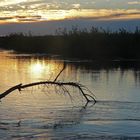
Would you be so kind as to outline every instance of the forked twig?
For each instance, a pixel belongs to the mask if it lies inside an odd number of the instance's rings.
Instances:
[[[62,69],[58,74],[54,80],[54,82],[57,81],[58,77],[59,77],[66,67],[66,64],[65,61]]]

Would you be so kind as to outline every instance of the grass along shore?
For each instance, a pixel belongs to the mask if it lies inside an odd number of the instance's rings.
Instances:
[[[0,37],[0,48],[8,50],[13,50],[20,53],[43,53],[56,55],[60,55],[63,57],[75,58],[84,59],[114,59],[118,58],[129,59],[140,59],[140,30],[137,26],[135,31],[133,32],[129,32],[122,28],[115,32],[108,31],[101,28],[100,29],[93,27],[89,30],[85,29],[80,29],[76,27],[73,27],[72,30],[62,29],[57,30],[55,35],[35,36],[31,34],[26,35],[26,34],[21,33],[17,33],[11,34],[7,36]]]

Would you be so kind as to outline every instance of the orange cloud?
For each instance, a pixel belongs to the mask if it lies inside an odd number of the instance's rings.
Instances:
[[[32,9],[27,10],[21,9],[23,10],[11,11],[1,11],[0,14],[0,21],[3,22],[25,22],[44,21],[58,20],[69,19],[84,18],[86,19],[91,18],[89,19],[104,20],[114,20],[133,19],[140,19],[140,10],[136,9],[98,9],[79,9],[63,10],[55,9],[57,10],[39,9],[40,10]],[[74,5],[77,7],[79,7],[79,5]]]

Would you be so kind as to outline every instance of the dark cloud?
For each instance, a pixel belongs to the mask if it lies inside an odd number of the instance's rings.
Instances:
[[[3,21],[13,19],[13,17],[0,17],[0,20]]]
[[[0,17],[0,21],[10,20],[15,19],[19,21],[25,21],[23,22],[28,21],[26,22],[33,21],[39,21],[41,18],[41,16],[36,15],[34,16],[20,16],[6,17]]]
[[[127,16],[136,15],[140,15],[140,12],[133,12],[131,13],[122,13],[114,14],[107,16],[110,17],[115,18],[116,17]]]
[[[41,19],[41,16],[37,15],[33,15],[35,16],[16,16],[13,18],[22,19],[30,18],[33,19]]]
[[[15,17],[18,21],[23,22],[28,22],[39,21],[41,18],[41,16],[17,16]]]
[[[123,17],[128,17],[129,20],[129,16],[137,16],[138,14],[138,18],[136,19],[140,19],[140,12],[133,12],[131,13],[119,13],[111,14],[104,16],[95,16],[91,17],[93,16],[89,17],[88,16],[86,17],[87,16],[84,17],[78,16],[74,18],[74,17],[71,19],[84,19],[91,20],[89,19],[94,20],[105,20],[116,19],[120,18],[123,19]]]

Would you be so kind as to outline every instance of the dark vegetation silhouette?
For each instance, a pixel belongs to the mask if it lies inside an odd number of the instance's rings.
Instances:
[[[137,26],[134,32],[130,32],[122,28],[117,31],[113,32],[108,30],[104,30],[103,28],[97,28],[93,27],[89,30],[85,29],[79,29],[79,28],[75,26],[70,30],[65,29],[67,28],[61,29],[61,28],[57,30],[55,35],[34,36],[30,33],[28,34],[18,33],[7,35],[9,36],[0,37],[0,48],[11,50],[13,50],[20,53],[44,53],[50,55],[59,55],[62,57],[76,58],[85,59],[139,59],[140,57],[140,30]]]

